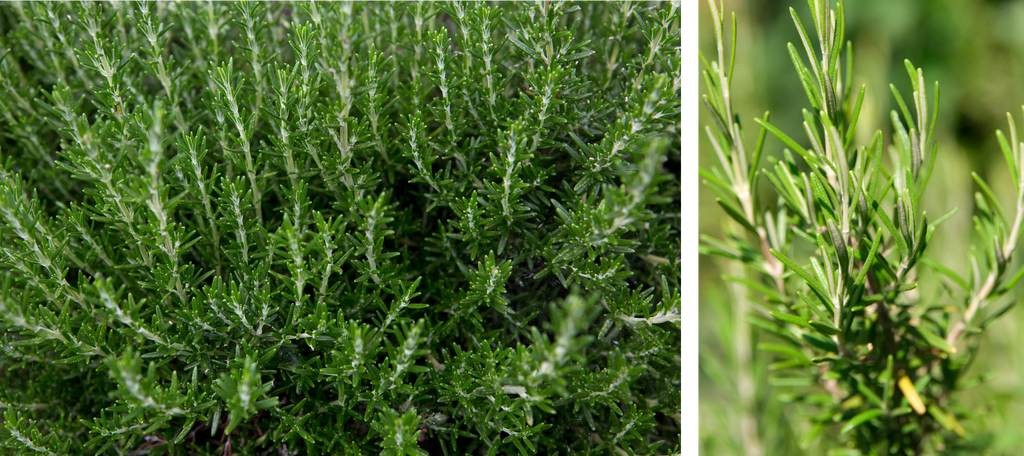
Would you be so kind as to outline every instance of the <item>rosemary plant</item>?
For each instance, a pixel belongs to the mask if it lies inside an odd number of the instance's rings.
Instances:
[[[0,446],[5,454],[380,454],[385,455],[676,454],[680,453],[679,122],[679,2],[584,4],[545,1],[529,3],[0,2],[0,409]]]
[[[956,208],[937,217],[925,215],[921,200],[940,154],[934,137],[940,86],[929,86],[921,69],[905,61],[912,91],[908,99],[890,84],[898,109],[891,112],[891,144],[879,129],[864,144],[857,143],[857,128],[874,128],[857,123],[867,87],[853,85],[851,43],[845,42],[843,1],[809,0],[810,22],[790,10],[801,42],[787,45],[794,68],[808,99],[799,136],[775,128],[766,113],[752,122],[760,130],[755,143],[745,142],[738,114],[733,111],[730,91],[736,48],[735,14],[728,48],[723,8],[710,1],[717,48],[712,62],[702,57],[707,94],[702,99],[715,124],[705,129],[719,166],[699,171],[706,186],[718,194],[718,204],[740,229],[723,240],[702,236],[702,253],[722,257],[745,266],[722,280],[732,282],[739,302],[752,303],[746,322],[775,336],[757,347],[775,356],[770,383],[779,389],[797,388],[776,397],[802,404],[813,417],[810,430],[801,440],[806,448],[823,434],[833,454],[905,455],[955,449],[975,453],[986,444],[973,438],[966,420],[973,413],[957,401],[956,393],[974,382],[966,374],[978,348],[979,334],[1014,304],[999,300],[1024,276],[1024,269],[1010,270],[1024,221],[1024,145],[1018,137],[1014,118],[1008,114],[1009,134],[996,132],[1016,189],[1013,211],[1004,211],[986,182],[975,174],[977,184],[975,225],[978,235],[967,278],[928,258],[926,249],[936,229],[956,212]],[[917,290],[920,268],[931,268],[950,290],[935,300],[923,300]],[[780,157],[763,157],[765,137],[770,134],[786,145]],[[756,438],[748,443],[748,455],[760,452]],[[770,199],[762,199],[759,184],[772,189]],[[744,401],[752,400],[748,384],[740,393]],[[735,343],[750,343],[749,336]]]

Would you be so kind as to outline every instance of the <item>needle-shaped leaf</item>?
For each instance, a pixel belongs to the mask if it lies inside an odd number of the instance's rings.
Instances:
[[[867,274],[871,267],[881,243],[881,236],[877,234],[863,262],[860,273],[855,281],[856,284],[862,284],[866,278]]]
[[[931,346],[950,354],[956,354],[957,352],[956,348],[950,344],[944,339],[923,326],[919,326],[911,330],[915,332]]]
[[[739,223],[750,232],[757,234],[756,228],[753,225],[740,210],[731,202],[725,199],[718,198],[716,201],[730,217]]]
[[[792,324],[800,326],[806,328],[811,328],[810,323],[805,319],[801,317],[785,313],[772,311],[770,314],[773,317],[781,321]]]
[[[966,281],[949,268],[926,257],[920,257],[919,262],[933,269],[953,281],[966,291],[970,291]]]
[[[1009,171],[1014,182],[1018,182],[1017,171],[1017,163],[1013,151],[1004,134],[1001,130],[997,130],[996,133],[998,141]]]
[[[761,157],[767,132],[767,130],[762,124],[751,161],[749,164],[750,170],[747,179],[752,182],[755,181],[758,167]],[[768,123],[770,116],[770,112],[766,111],[763,117],[764,121]]]
[[[821,299],[827,301],[826,298],[828,295],[822,285],[809,273],[790,259],[785,255],[772,248],[770,252],[778,259],[790,269],[799,275],[808,285]]]
[[[932,404],[928,409],[928,411],[935,419],[938,422],[946,429],[954,432],[962,437],[966,435],[966,432],[954,415],[947,413],[934,404]]]
[[[827,336],[832,336],[840,333],[840,330],[831,324],[826,322],[811,320],[813,321],[809,321],[809,325],[814,329],[819,332]]]
[[[768,351],[778,353],[788,357],[799,361],[804,364],[812,364],[809,358],[805,354],[791,346],[776,344],[762,343],[757,345],[759,350]]]
[[[867,410],[856,415],[841,428],[840,433],[845,434],[855,429],[859,426],[883,415],[884,411],[877,409]]]
[[[906,242],[901,235],[900,231],[898,231],[884,211],[880,208],[878,203],[868,194],[866,197],[873,211],[879,218],[890,233],[891,237],[895,240],[899,248],[901,255],[906,255],[908,251]]]
[[[1004,227],[1008,225],[1007,220],[1001,207],[993,192],[980,176],[975,172],[971,172],[972,177],[982,190],[999,217],[999,219],[1002,223]]]
[[[827,352],[838,353],[838,348],[836,344],[833,340],[811,333],[806,333],[801,335],[803,340],[816,347]]]
[[[817,166],[819,162],[816,157],[808,153],[807,150],[802,147],[783,132],[766,121],[759,119],[755,119],[756,122],[781,141],[789,148],[795,151],[811,165]]]
[[[866,89],[866,85],[862,85],[860,89],[853,109],[849,117],[849,125],[845,134],[844,148],[849,148],[851,142],[853,138],[859,117]]]

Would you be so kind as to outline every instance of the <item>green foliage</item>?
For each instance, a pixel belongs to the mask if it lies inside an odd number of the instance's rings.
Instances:
[[[1024,222],[1024,163],[1013,117],[1009,115],[1010,136],[997,132],[1015,188],[1012,212],[1004,211],[994,193],[980,176],[973,175],[979,189],[974,223],[978,236],[970,259],[971,275],[965,278],[925,256],[933,234],[957,209],[929,219],[920,203],[940,154],[934,137],[940,86],[928,87],[921,69],[906,61],[912,96],[909,104],[894,84],[889,86],[899,109],[891,111],[891,145],[878,130],[866,144],[857,144],[855,134],[866,88],[852,86],[852,45],[844,40],[844,2],[809,0],[815,43],[794,8],[790,12],[801,42],[787,48],[811,107],[803,111],[803,144],[772,124],[767,113],[755,121],[761,132],[755,144],[745,142],[738,115],[733,112],[730,90],[736,48],[735,15],[731,48],[726,48],[725,21],[720,6],[710,2],[719,59],[710,62],[701,55],[707,92],[702,100],[715,126],[705,129],[719,165],[700,174],[736,227],[725,241],[702,236],[702,252],[742,264],[738,273],[723,278],[735,284],[736,310],[742,320],[729,329],[738,333],[736,345],[751,344],[749,324],[757,326],[767,341],[756,346],[774,360],[768,382],[776,392],[772,398],[799,403],[811,419],[810,431],[800,441],[806,451],[824,431],[831,438],[823,444],[835,454],[928,454],[945,449],[975,454],[993,443],[972,431],[969,419],[974,413],[957,402],[957,394],[970,384],[967,369],[976,356],[980,334],[1014,304],[1001,299],[1023,273],[1010,268]],[[943,292],[922,299],[918,277],[923,267],[935,271]],[[781,158],[768,158],[769,164],[761,169],[764,139],[770,133],[786,146]],[[750,401],[753,372],[739,365],[740,377],[743,400]],[[756,432],[743,428],[748,452],[759,452]],[[757,187],[763,176],[775,193],[765,200]],[[736,348],[741,363],[751,356]]]
[[[679,2],[574,5],[566,2],[504,3],[39,3],[0,3],[0,385],[0,448],[16,454],[480,454],[679,454],[680,409],[679,164]]]

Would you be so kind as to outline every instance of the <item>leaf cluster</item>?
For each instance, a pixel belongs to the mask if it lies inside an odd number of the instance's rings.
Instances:
[[[1002,300],[1024,272],[1009,270],[1024,222],[1024,184],[1019,140],[1013,118],[1009,114],[1010,136],[997,132],[1015,187],[1014,212],[1004,212],[991,188],[975,173],[977,211],[974,220],[978,236],[966,278],[928,258],[927,249],[936,229],[957,210],[930,219],[922,209],[922,199],[939,155],[935,132],[940,86],[928,87],[921,69],[906,61],[910,98],[890,84],[898,109],[891,112],[891,144],[879,129],[858,145],[857,127],[866,88],[853,86],[852,43],[844,41],[844,3],[825,0],[809,0],[811,35],[795,9],[789,9],[801,43],[787,45],[792,63],[808,99],[800,135],[791,135],[774,126],[767,113],[755,120],[760,132],[753,147],[745,142],[738,115],[732,109],[730,89],[736,50],[735,15],[730,46],[726,49],[725,21],[720,5],[709,3],[716,34],[717,60],[710,61],[701,55],[707,92],[702,101],[714,124],[705,131],[718,160],[715,168],[700,171],[706,185],[718,195],[718,203],[740,230],[724,240],[702,236],[702,252],[742,263],[744,275],[723,277],[740,286],[756,306],[746,320],[772,337],[757,348],[773,355],[769,384],[783,391],[795,386],[798,392],[779,393],[778,398],[805,404],[813,426],[802,442],[805,448],[827,429],[833,431],[835,454],[917,454],[934,448],[962,448],[980,443],[962,422],[974,413],[955,401],[955,393],[968,386],[967,369],[974,358],[980,333],[1014,304]],[[936,271],[944,292],[926,299],[917,290],[922,267]],[[780,157],[763,156],[766,135],[776,136],[785,146]],[[773,201],[762,198],[757,188],[763,176],[771,186]]]

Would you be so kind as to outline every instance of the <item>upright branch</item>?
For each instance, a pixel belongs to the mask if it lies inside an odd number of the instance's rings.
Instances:
[[[738,117],[731,109],[729,87],[736,45],[726,59],[721,8],[711,3],[719,61],[704,62],[708,95],[702,99],[717,130],[705,129],[720,168],[700,171],[706,185],[716,192],[724,212],[761,244],[759,256],[743,236],[732,234],[725,241],[702,235],[702,252],[736,261],[761,274],[757,281],[738,273],[724,278],[763,298],[746,316],[760,328],[777,334],[784,343],[761,343],[760,348],[784,359],[772,365],[783,385],[805,377],[831,394],[831,403],[814,403],[823,418],[812,419],[819,430],[833,425],[832,416],[841,417],[838,435],[847,435],[849,446],[864,454],[918,453],[936,433],[948,442],[968,436],[958,420],[969,416],[952,408],[952,396],[976,345],[957,347],[964,334],[977,334],[1010,308],[1012,301],[978,321],[982,308],[1008,292],[1024,275],[1024,268],[1004,281],[1024,223],[1024,142],[1020,142],[1011,116],[1009,140],[1002,132],[996,132],[1015,186],[1016,215],[1008,220],[995,194],[978,174],[973,176],[978,185],[976,227],[983,243],[971,259],[971,275],[966,281],[954,271],[924,256],[936,228],[955,214],[956,208],[933,220],[923,212],[921,200],[935,166],[938,148],[934,133],[939,102],[938,83],[930,100],[922,69],[905,60],[914,102],[907,104],[895,85],[889,85],[898,108],[891,111],[892,144],[886,146],[881,130],[873,133],[866,144],[857,145],[857,123],[866,88],[853,93],[851,43],[844,43],[844,9],[842,1],[810,0],[808,4],[818,43],[811,40],[794,8],[790,10],[804,52],[789,44],[790,56],[811,108],[803,111],[802,129],[806,139],[798,141],[765,119],[756,119],[762,130],[752,156],[745,155]],[[935,270],[965,291],[965,304],[959,321],[932,315],[939,305],[921,301],[918,265]],[[780,157],[770,157],[771,168],[755,173],[766,131],[785,144]],[[766,176],[779,198],[776,210],[764,210],[754,198],[759,175]],[[891,165],[883,164],[882,150],[890,149]],[[805,261],[795,256],[813,250]],[[740,350],[737,355],[748,361],[751,357]],[[852,404],[850,397],[864,399]]]

